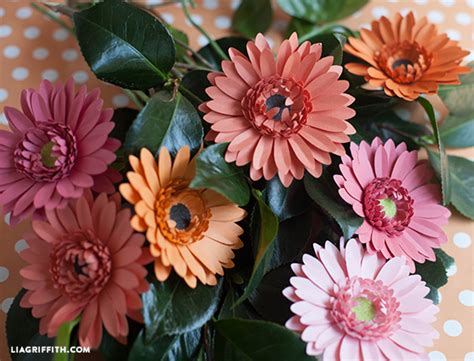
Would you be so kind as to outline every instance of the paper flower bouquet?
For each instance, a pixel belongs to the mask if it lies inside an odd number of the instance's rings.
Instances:
[[[25,236],[29,247],[19,254],[27,264],[20,272],[24,284],[8,313],[7,332],[9,346],[79,345],[99,351],[106,360],[230,361],[251,360],[293,361],[326,360],[424,360],[438,333],[432,326],[438,311],[438,288],[447,283],[446,270],[454,260],[440,249],[448,241],[442,227],[449,223],[450,204],[467,217],[474,218],[474,196],[465,179],[473,179],[472,161],[447,155],[444,147],[473,147],[471,87],[473,78],[462,59],[469,53],[423,18],[416,18],[412,12],[372,21],[371,27],[352,30],[333,23],[362,7],[367,1],[333,2],[279,0],[278,5],[291,16],[287,39],[273,49],[262,33],[271,25],[271,2],[243,0],[233,17],[233,26],[241,35],[214,40],[189,14],[190,0],[180,0],[183,14],[210,42],[198,51],[189,46],[186,34],[167,24],[158,11],[152,13],[139,4],[110,0],[93,4],[51,5],[40,9],[51,17],[54,10],[70,16],[81,52],[94,74],[101,80],[119,86],[136,103],[134,108],[105,109],[98,89],[77,88],[72,78],[53,84],[46,80],[21,94],[21,109],[4,108],[10,130],[0,130],[0,202],[12,225],[31,217],[33,230]],[[422,106],[430,122],[402,120],[397,111],[414,102]],[[451,112],[442,125],[438,124],[429,96],[437,93]],[[70,355],[55,353],[54,360],[67,360]]]

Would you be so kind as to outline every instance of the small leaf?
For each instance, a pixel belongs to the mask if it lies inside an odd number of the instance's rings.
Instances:
[[[225,345],[221,345],[216,351],[216,359],[220,361],[296,361],[314,361],[314,357],[308,356],[305,351],[305,343],[299,339],[297,334],[279,325],[270,322],[253,320],[246,320],[234,318],[232,319],[220,320],[214,323],[217,333],[222,336],[225,341]],[[234,356],[230,356],[232,351]],[[225,349],[226,353],[221,352]],[[234,357],[237,354],[239,358]]]
[[[246,45],[249,40],[245,38],[233,36],[231,37],[226,37],[216,40],[217,43],[223,51],[227,54],[230,48],[234,48],[240,51],[245,55],[247,55]],[[221,64],[222,58],[215,51],[211,45],[207,44],[197,52],[202,56],[216,69],[221,69]]]
[[[148,89],[161,83],[167,76],[175,61],[175,47],[172,37],[163,25],[151,14],[128,3],[117,0],[108,0],[82,11],[74,13],[73,17],[78,41],[83,56],[96,76],[101,80],[130,89]]]
[[[294,181],[288,188],[283,186],[278,176],[276,176],[268,181],[265,189],[263,193],[263,197],[265,201],[279,218],[282,221],[305,212],[309,208],[310,204],[308,200],[308,196],[304,188],[303,182],[298,181]]]
[[[165,147],[169,150],[171,154],[175,155],[180,148],[187,145],[191,148],[191,152],[195,154],[202,144],[203,131],[201,120],[195,109],[189,101],[179,93],[172,99],[168,92],[162,91],[154,95],[140,112],[127,133],[124,144],[124,148],[127,154],[138,154],[142,147],[147,147],[153,154],[158,154],[161,147]]]
[[[181,278],[174,274],[172,274],[167,281],[161,283],[157,282],[150,284],[150,289],[142,295],[143,305],[143,314],[146,332],[146,342],[149,343],[153,340],[164,335],[174,335],[182,333],[189,332],[202,327],[214,314],[220,301],[222,282],[220,279],[218,285],[213,287],[203,285],[199,283],[195,289],[190,289]]]
[[[232,26],[233,28],[248,38],[255,37],[258,33],[264,33],[270,26],[272,22],[273,12],[272,6],[270,0],[243,0],[233,15]]]
[[[199,155],[196,162],[196,174],[190,185],[191,188],[206,188],[211,189],[219,193],[238,205],[244,206],[249,202],[250,196],[250,192],[248,183],[244,176],[242,169],[231,163],[225,162],[224,155],[228,144],[224,143],[210,146],[204,149]]]

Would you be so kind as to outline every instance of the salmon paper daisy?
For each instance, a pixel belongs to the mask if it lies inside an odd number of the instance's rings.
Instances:
[[[53,85],[47,80],[42,81],[39,90],[29,89],[23,91],[21,97],[21,111],[10,107],[5,107],[4,112],[12,132],[0,130],[0,202],[5,212],[11,212],[11,223],[15,224],[33,213],[43,214],[45,209],[64,208],[69,200],[80,198],[85,189],[93,187],[94,191],[110,193],[114,192],[113,182],[121,180],[120,174],[107,166],[116,159],[114,152],[120,147],[120,142],[108,136],[115,124],[111,121],[113,109],[102,109],[103,102],[100,98],[100,92],[98,88],[88,93],[85,86],[80,87],[76,93],[72,77],[64,85],[59,83]]]
[[[441,227],[447,224],[451,211],[439,204],[441,200],[440,185],[432,182],[435,176],[427,160],[418,161],[417,151],[407,151],[406,144],[402,143],[396,146],[390,139],[384,145],[379,138],[375,138],[370,145],[363,141],[358,145],[351,143],[351,157],[343,155],[340,167],[341,175],[335,175],[334,178],[339,188],[339,195],[351,205],[356,214],[364,218],[363,224],[356,232],[361,242],[367,245],[369,253],[380,252],[386,259],[400,255],[407,257],[411,270],[414,271],[414,261],[422,263],[426,260],[434,261],[436,257],[432,248],[440,248],[442,244],[447,242],[447,237]]]
[[[255,42],[249,41],[247,45],[248,57],[232,47],[229,51],[231,60],[222,62],[223,73],[210,73],[208,77],[212,85],[205,90],[212,100],[201,105],[199,109],[207,114],[203,117],[212,127],[207,139],[220,143],[230,142],[224,158],[228,162],[235,162],[239,166],[250,164],[250,176],[254,181],[264,177],[267,181],[277,174],[284,185],[289,186],[294,179],[301,179],[306,171],[318,178],[322,172],[322,164],[331,164],[330,152],[341,156],[346,153],[342,144],[349,141],[348,134],[353,134],[356,130],[345,120],[355,116],[355,111],[348,107],[355,100],[349,95],[344,93],[350,85],[346,80],[338,80],[343,68],[333,64],[333,56],[321,58],[322,44],[312,44],[307,41],[299,45],[297,34],[293,33],[289,40],[283,41],[275,58],[268,43],[262,34],[257,35]]]
[[[439,33],[436,25],[429,23],[425,16],[417,22],[411,11],[405,17],[397,13],[392,21],[383,16],[377,21],[372,21],[371,30],[360,28],[360,38],[350,37],[345,47],[347,52],[366,62],[364,63],[349,63],[345,65],[346,69],[354,74],[363,76],[370,86],[383,89],[388,96],[395,96],[410,101],[417,99],[422,94],[431,94],[436,93],[440,84],[460,84],[459,75],[470,71],[470,67],[460,66],[462,60],[469,52],[461,49],[456,41],[450,40],[446,34]]]
[[[189,287],[195,288],[198,280],[205,285],[217,285],[216,274],[223,275],[225,268],[233,268],[234,250],[241,248],[243,244],[239,237],[243,233],[243,229],[235,223],[246,217],[246,212],[217,193],[209,189],[189,189],[189,183],[194,177],[196,156],[190,160],[190,148],[186,146],[180,148],[173,162],[167,148],[161,147],[157,163],[149,150],[143,147],[138,158],[133,155],[129,158],[133,171],[127,173],[128,183],[121,184],[119,189],[124,198],[134,206],[136,214],[130,222],[135,231],[146,232],[146,237],[150,244],[150,251],[155,260],[154,269],[158,281],[165,281],[173,268],[177,274],[185,280]]]
[[[323,355],[323,360],[428,360],[425,348],[433,345],[433,339],[438,338],[439,334],[432,325],[439,310],[430,299],[424,298],[430,291],[419,275],[409,275],[409,268],[402,257],[393,258],[387,262],[380,255],[367,253],[359,242],[351,238],[344,249],[342,240],[340,250],[328,241],[324,248],[314,244],[315,257],[308,254],[303,255],[303,264],[293,264],[292,268],[295,274],[290,280],[291,285],[282,292],[292,303],[291,310],[295,315],[287,321],[286,327],[301,334],[301,339],[307,343],[306,351],[308,355]]]
[[[149,259],[148,251],[142,247],[144,240],[143,235],[133,232],[129,222],[131,214],[129,209],[120,209],[120,197],[118,193],[108,197],[104,192],[94,199],[88,190],[82,197],[71,202],[63,209],[46,210],[46,221],[33,221],[32,226],[34,232],[26,237],[29,247],[19,254],[29,265],[20,270],[23,281],[23,286],[27,291],[20,303],[21,307],[32,308],[32,315],[40,320],[40,333],[54,338],[62,324],[80,317],[78,336],[80,345],[97,348],[101,342],[103,325],[109,334],[124,343],[128,332],[127,316],[140,321],[142,304],[139,294],[146,291],[148,287],[145,277],[147,272],[142,265]]]

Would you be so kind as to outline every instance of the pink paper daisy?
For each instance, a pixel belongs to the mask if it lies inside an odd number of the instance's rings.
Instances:
[[[354,211],[365,220],[357,232],[360,241],[366,245],[369,252],[380,252],[387,259],[396,256],[407,256],[412,272],[414,269],[414,261],[422,263],[426,260],[434,261],[436,257],[432,248],[438,248],[448,240],[441,226],[447,224],[451,212],[440,204],[441,197],[439,184],[432,182],[434,174],[427,161],[418,161],[418,151],[407,151],[406,144],[401,142],[397,147],[391,139],[384,144],[378,137],[370,145],[363,141],[359,146],[351,142],[351,157],[343,155],[340,169],[342,174],[334,177],[339,189],[340,196],[353,207]]]
[[[128,333],[127,316],[140,320],[142,303],[139,294],[149,289],[145,278],[147,271],[142,265],[148,261],[150,256],[142,246],[145,236],[133,232],[129,222],[131,215],[129,209],[120,209],[120,197],[117,193],[109,197],[103,192],[94,200],[88,190],[80,199],[72,201],[64,209],[46,210],[47,221],[33,221],[33,233],[26,237],[29,247],[19,254],[29,264],[20,271],[23,281],[23,286],[27,291],[20,303],[21,307],[32,308],[33,317],[40,318],[40,333],[54,337],[62,323],[81,317],[78,334],[80,344],[84,346],[96,347],[100,344],[103,325],[109,334],[123,342]]]
[[[283,294],[293,302],[291,309],[295,315],[287,321],[286,327],[301,334],[301,338],[307,343],[306,351],[309,356],[323,354],[323,360],[428,360],[425,348],[433,345],[433,339],[439,337],[438,332],[431,325],[439,309],[430,299],[424,298],[429,291],[419,275],[410,275],[405,259],[400,257],[393,258],[387,262],[379,254],[368,254],[356,240],[350,239],[345,250],[342,241],[340,251],[328,241],[324,248],[314,244],[316,258],[307,254],[303,255],[303,264],[293,264],[292,268],[296,275],[290,279],[291,286],[284,290]]]
[[[218,143],[230,142],[225,157],[227,162],[235,162],[239,166],[250,163],[250,176],[254,181],[263,177],[268,180],[277,174],[285,186],[289,186],[294,178],[301,179],[305,170],[318,178],[322,173],[322,164],[331,164],[330,152],[341,156],[346,153],[342,144],[349,141],[348,134],[356,133],[354,129],[346,120],[354,116],[355,112],[347,107],[354,101],[353,97],[344,93],[350,85],[346,80],[338,80],[343,68],[333,64],[333,56],[321,58],[322,44],[312,44],[307,41],[298,46],[298,36],[294,32],[289,40],[283,41],[275,58],[263,34],[258,34],[255,42],[249,41],[247,45],[248,58],[233,47],[229,52],[231,60],[222,62],[223,73],[209,73],[209,79],[213,86],[205,90],[212,100],[201,105],[200,109],[207,113],[203,118],[212,125],[207,138]]]
[[[83,193],[84,189],[94,187],[94,191],[110,193],[114,191],[113,183],[121,179],[119,173],[107,166],[117,158],[114,153],[120,145],[120,141],[107,137],[115,125],[111,120],[113,109],[102,109],[103,101],[99,98],[100,92],[97,88],[88,94],[85,85],[75,92],[73,79],[69,79],[67,83],[53,85],[47,80],[42,81],[39,90],[29,89],[23,91],[21,97],[22,112],[10,107],[5,107],[4,111],[12,132],[0,130],[0,202],[5,212],[12,212],[10,221],[14,224],[35,212],[43,213],[44,209],[64,208],[69,199],[79,198]]]

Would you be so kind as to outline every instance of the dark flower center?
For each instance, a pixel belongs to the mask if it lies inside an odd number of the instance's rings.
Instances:
[[[191,220],[191,214],[189,210],[184,204],[180,203],[173,205],[170,210],[170,219],[171,219],[176,222],[176,228],[179,230],[183,230],[189,227]]]
[[[284,109],[288,109],[288,111],[291,111],[291,105],[286,105],[286,97],[280,94],[274,94],[267,99],[265,103],[267,112],[268,112],[273,108],[279,108],[279,109],[278,113],[274,115],[272,119],[277,121],[281,121],[282,115]]]
[[[394,61],[391,67],[392,67],[392,70],[394,70],[399,67],[401,66],[405,66],[403,67],[407,68],[409,64],[410,65],[413,66],[413,62],[407,59],[399,59],[395,61]]]

